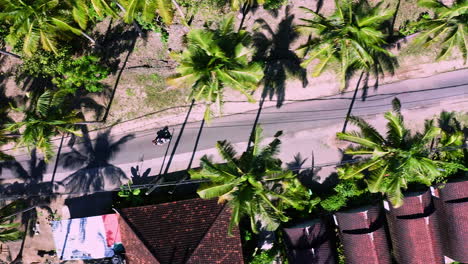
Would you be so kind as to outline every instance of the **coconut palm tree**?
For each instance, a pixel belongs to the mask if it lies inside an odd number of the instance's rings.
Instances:
[[[456,118],[456,112],[450,112],[442,111],[437,118],[437,126],[442,130],[439,136],[433,143],[432,149],[434,150],[432,157],[432,159],[450,162],[450,164],[444,168],[445,174],[449,177],[455,175],[464,170],[468,170],[468,150],[466,149],[467,131]],[[434,120],[426,120],[426,126],[434,126]],[[456,164],[459,166],[449,166],[452,164]]]
[[[305,11],[313,16],[312,19],[301,19],[304,23],[298,27],[305,31],[312,31],[317,37],[313,38],[297,50],[298,53],[306,58],[302,65],[306,66],[316,59],[320,62],[315,66],[312,75],[317,77],[328,67],[334,66],[339,68],[341,84],[341,89],[345,89],[347,80],[351,77],[353,73],[359,70],[373,74],[377,76],[389,70],[392,74],[396,64],[396,60],[394,56],[383,47],[387,44],[386,40],[387,36],[384,31],[385,27],[385,23],[389,23],[394,12],[393,10],[383,10],[380,3],[373,7],[363,0],[357,2],[353,1],[349,1],[335,0],[336,6],[335,12],[329,17],[325,17],[319,13],[305,7],[300,7]]]
[[[48,90],[43,93],[35,100],[31,104],[28,109],[14,108],[12,109],[25,114],[23,121],[9,124],[6,126],[5,131],[14,132],[21,132],[21,136],[17,142],[17,146],[22,146],[26,147],[30,150],[35,148],[42,152],[46,161],[53,155],[52,144],[51,140],[55,135],[66,133],[71,133],[77,135],[81,135],[76,129],[74,124],[82,120],[78,116],[78,112],[68,110],[65,106],[65,100],[68,92],[64,91],[53,92]]]
[[[73,0],[72,5],[72,12],[73,18],[83,31],[87,28],[90,19],[93,19],[92,12],[96,14],[99,17],[104,18],[105,16],[109,16],[116,17],[117,13],[112,9],[110,3],[106,0]]]
[[[427,46],[435,44],[440,45],[441,50],[437,58],[439,60],[447,57],[456,47],[461,52],[466,64],[468,57],[467,58],[468,44],[468,0],[455,0],[452,6],[448,6],[437,0],[419,0],[418,3],[420,6],[429,8],[433,10],[435,15],[434,18],[428,19],[422,19],[419,23],[424,29],[421,33],[415,40],[416,44],[423,44]]]
[[[5,144],[9,143],[9,142],[14,140],[15,139],[9,136],[6,136],[4,133],[4,131],[0,130],[0,146]],[[5,153],[1,151],[0,152],[0,161],[6,161],[13,160],[14,158],[14,157]]]
[[[120,0],[119,3],[121,3],[125,10],[124,21],[127,23],[131,23],[135,20],[136,16],[140,14],[143,21],[149,23],[154,21],[156,14],[160,16],[165,24],[171,24],[174,16],[173,2],[170,0]]]
[[[49,0],[0,0],[0,21],[9,25],[9,33],[6,38],[6,42],[13,46],[21,43],[23,51],[27,56],[31,56],[37,49],[39,45],[45,50],[57,53],[59,39],[65,39],[69,38],[68,33],[84,36],[94,44],[93,39],[78,28],[73,25],[72,17],[77,17],[71,12],[72,8],[67,1]]]
[[[226,202],[231,207],[232,213],[229,228],[229,232],[237,225],[243,216],[249,216],[252,230],[257,233],[257,222],[259,221],[262,228],[271,231],[277,230],[280,222],[285,222],[289,220],[283,209],[290,207],[299,210],[310,210],[312,206],[309,193],[292,172],[281,168],[281,160],[275,157],[279,151],[280,141],[278,137],[282,133],[277,133],[274,140],[265,147],[260,147],[262,129],[257,127],[252,145],[239,157],[231,144],[226,141],[218,141],[216,146],[220,155],[227,163],[215,164],[206,156],[201,158],[202,170],[189,170],[191,179],[206,179],[210,181],[201,185],[197,192],[202,199],[210,199],[219,197],[219,202]]]
[[[194,29],[189,32],[187,36],[188,47],[181,53],[174,56],[180,64],[177,69],[178,74],[174,77],[168,80],[169,84],[179,87],[190,87],[191,91],[190,98],[207,103],[207,107],[205,113],[205,119],[209,120],[211,113],[211,106],[214,102],[220,111],[222,107],[223,97],[223,92],[224,88],[228,87],[238,91],[245,95],[250,102],[254,101],[250,94],[257,88],[259,83],[263,76],[262,66],[258,63],[249,61],[249,55],[254,51],[248,47],[250,40],[250,36],[246,31],[234,32],[234,18],[231,16],[222,21],[217,29],[213,30],[209,29]]]
[[[430,159],[429,143],[440,134],[441,130],[433,126],[427,127],[423,133],[411,134],[410,130],[405,127],[403,117],[400,111],[400,101],[395,98],[392,103],[393,111],[386,112],[384,116],[387,121],[387,129],[386,138],[382,135],[371,125],[359,117],[351,117],[350,121],[359,128],[361,132],[337,133],[338,138],[355,144],[356,146],[348,148],[345,153],[350,155],[363,156],[362,162],[338,168],[338,175],[343,179],[355,178],[362,179],[366,182],[370,192],[375,193],[380,192],[387,195],[394,207],[402,206],[403,195],[402,190],[407,189],[409,184],[423,184],[428,186],[443,177],[442,168],[447,163]]]
[[[21,239],[23,236],[22,232],[20,232],[17,228],[19,225],[19,223],[0,223],[0,242],[13,241]]]
[[[102,133],[99,133],[95,140],[90,139],[87,129],[83,126],[83,141],[81,145],[81,149],[77,149],[73,145],[70,152],[62,155],[61,161],[64,167],[73,169],[80,168],[65,178],[62,182],[71,192],[82,192],[87,193],[93,191],[105,189],[109,185],[115,185],[114,187],[120,186],[123,180],[127,178],[126,174],[119,168],[110,163],[110,159],[118,153],[123,144],[135,137],[132,135],[127,135],[114,142],[111,140],[110,129]]]

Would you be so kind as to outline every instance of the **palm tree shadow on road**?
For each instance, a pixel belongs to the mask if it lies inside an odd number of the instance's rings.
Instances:
[[[74,145],[74,139],[69,144],[71,151],[62,155],[61,162],[64,168],[74,169],[79,168],[78,170],[65,178],[62,182],[65,187],[72,193],[88,193],[105,189],[107,187],[117,187],[121,185],[123,180],[128,178],[124,171],[118,167],[111,164],[110,161],[120,150],[123,144],[134,138],[133,134],[126,135],[118,140],[113,142],[110,134],[111,129],[106,130],[105,132],[99,133],[95,140],[91,139],[87,128],[83,125],[83,139],[78,149]]]
[[[307,74],[306,70],[300,66],[301,60],[290,47],[299,36],[298,32],[294,30],[293,25],[294,15],[290,14],[290,8],[286,7],[285,12],[285,16],[279,24],[276,31],[262,19],[255,20],[263,31],[257,31],[252,38],[257,51],[252,60],[264,62],[264,77],[263,81],[264,87],[262,94],[262,101],[268,96],[271,101],[276,94],[277,100],[277,108],[281,107],[285,98],[286,81],[288,77],[296,78],[302,81],[302,86],[305,87],[308,85]]]

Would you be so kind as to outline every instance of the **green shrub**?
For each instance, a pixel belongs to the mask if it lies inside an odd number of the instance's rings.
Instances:
[[[58,71],[59,75],[53,78],[53,83],[57,85],[57,87],[75,92],[79,88],[84,88],[90,92],[100,92],[104,89],[104,85],[99,82],[110,74],[109,69],[99,64],[99,57],[86,55],[78,58],[68,63],[59,64]]]
[[[255,255],[251,261],[250,260],[250,264],[272,264],[275,259],[277,255],[277,250],[270,249],[270,250],[261,251],[261,253]]]
[[[288,0],[266,0],[263,6],[264,8],[268,10],[272,10],[277,9],[286,4],[287,4]]]
[[[148,22],[144,21],[141,15],[140,15],[135,18],[136,22],[140,25],[143,30],[152,31],[160,34],[161,36],[161,41],[166,44],[169,38],[169,34],[167,30],[162,21],[154,20],[152,22]]]
[[[29,76],[39,78],[51,78],[55,77],[59,75],[58,69],[59,65],[61,65],[69,61],[72,54],[68,49],[60,49],[56,54],[42,50],[39,50],[30,57],[24,57],[23,62],[18,69],[17,75],[21,77],[24,76]]]
[[[70,51],[66,49],[61,49],[55,54],[41,50],[37,52],[30,58],[25,58],[18,70],[17,74],[19,79],[26,77],[31,77],[49,79],[59,88],[67,90],[73,93],[79,89],[83,88],[90,92],[101,92],[105,86],[99,82],[108,76],[110,72],[108,68],[99,63],[99,58],[95,56],[89,55],[82,56],[71,60],[72,55]]]
[[[334,212],[339,210],[345,207],[350,206],[357,204],[364,204],[370,201],[370,197],[371,195],[365,186],[363,186],[363,183],[353,179],[349,179],[347,180],[342,180],[333,188],[332,192],[323,198],[320,203],[323,209],[329,212]]]

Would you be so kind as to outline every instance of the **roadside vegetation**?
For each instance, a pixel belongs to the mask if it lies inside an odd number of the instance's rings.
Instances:
[[[85,121],[106,123],[123,70],[144,69],[123,82],[135,83],[145,89],[140,93],[128,88],[123,91],[128,98],[138,98],[143,107],[151,106],[153,110],[172,107],[183,102],[183,96],[206,107],[204,120],[208,121],[223,110],[224,95],[229,91],[237,91],[251,102],[255,102],[253,94],[264,81],[265,75],[270,75],[268,62],[254,59],[259,50],[254,44],[255,34],[242,25],[253,10],[261,6],[273,12],[289,2],[285,0],[210,0],[205,4],[190,0],[73,0],[69,1],[47,0],[0,0],[0,56],[9,56],[18,63],[14,71],[1,73],[4,78],[13,76],[21,96],[12,99],[1,93],[0,117],[0,143],[25,147],[31,152],[39,151],[41,160],[49,162],[54,155],[53,138],[66,135],[83,136],[79,131]],[[220,141],[216,146],[225,163],[217,164],[204,156],[201,161],[202,169],[189,171],[191,179],[208,180],[198,188],[199,197],[206,199],[217,198],[231,207],[232,213],[229,230],[241,224],[245,240],[256,240],[262,231],[275,232],[281,242],[281,228],[290,221],[312,214],[325,214],[386,199],[396,208],[402,205],[405,192],[438,184],[466,175],[468,155],[466,148],[466,113],[443,113],[435,120],[428,120],[423,132],[413,132],[406,128],[398,100],[393,101],[393,110],[385,114],[387,121],[387,132],[384,136],[360,117],[351,117],[350,121],[360,129],[356,132],[338,133],[337,138],[352,144],[344,151],[356,161],[338,168],[339,182],[326,192],[316,193],[300,181],[296,171],[284,169],[282,161],[277,158],[280,146],[279,132],[267,146],[262,146],[262,127],[255,127],[249,148],[239,155],[228,141]],[[425,11],[411,21],[397,19],[401,1],[390,1],[393,8],[385,8],[387,1],[369,4],[365,1],[336,0],[336,9],[329,16],[308,7],[302,7],[308,14],[297,29],[300,35],[309,40],[294,52],[303,68],[312,67],[312,77],[320,75],[327,69],[335,70],[343,91],[351,77],[361,74],[379,76],[393,73],[398,66],[398,58],[388,50],[404,37],[418,34],[410,45],[420,49],[429,47],[438,53],[433,60],[440,60],[459,53],[467,62],[468,0],[456,0],[450,7],[437,0],[418,0],[418,8]],[[151,68],[143,59],[139,65],[126,66],[127,58],[135,51],[136,42],[148,36],[148,32],[157,32],[164,51],[158,60],[170,69],[163,73],[145,72]],[[102,161],[95,158],[99,145],[93,146],[88,134],[83,140],[88,142],[87,155],[74,151],[85,166],[98,167],[107,163],[114,151],[129,138],[124,138],[110,146]],[[253,263],[262,263],[276,259],[285,259],[283,245],[279,242],[268,252],[257,251],[246,257]],[[66,183],[91,186],[104,185],[103,174],[98,170],[94,176],[78,170]],[[13,240],[21,238],[21,232],[8,220],[0,223],[0,239]],[[170,30],[176,25],[179,29],[183,50],[172,49]],[[125,35],[118,41],[101,34],[103,21],[109,22],[109,29],[122,29],[114,35]],[[211,10],[211,17],[205,21],[196,21],[198,11],[204,8]],[[125,108],[125,99],[118,103],[129,119],[135,117],[138,109],[133,112]],[[121,194],[126,198],[137,197],[141,203],[140,191],[127,193],[123,187]],[[213,17],[214,10],[232,14],[224,19]],[[108,98],[106,108],[95,100],[98,95]],[[115,182],[120,182],[122,172],[113,167]],[[13,161],[14,157],[0,152],[1,161]],[[122,22],[118,27],[110,27],[112,20]],[[107,81],[115,75],[115,85]],[[241,12],[238,20],[233,12]],[[101,137],[109,137],[108,131]]]
[[[300,182],[298,173],[272,166],[281,164],[281,160],[273,159],[272,154],[279,152],[279,139],[275,138],[273,142],[262,148],[256,143],[238,158],[232,146],[227,141],[219,141],[217,147],[227,163],[219,164],[212,164],[206,156],[202,158],[202,169],[189,171],[192,179],[206,179],[210,182],[200,186],[198,193],[201,198],[208,199],[219,197],[220,202],[226,202],[232,208],[231,225],[239,225],[243,216],[250,219],[250,225],[240,225],[244,230],[244,241],[258,240],[257,232],[274,231],[278,238],[273,248],[266,251],[256,250],[246,257],[250,263],[270,263],[273,259],[285,261],[284,249],[281,240],[281,227],[285,227],[290,222],[359,207],[381,203],[383,199],[388,200],[395,209],[402,206],[405,193],[415,191],[426,190],[431,186],[440,186],[450,180],[465,179],[468,168],[468,152],[466,148],[466,124],[462,125],[456,118],[456,112],[443,112],[437,117],[431,120],[427,120],[423,132],[413,132],[406,128],[398,99],[393,100],[393,110],[388,112],[383,116],[388,120],[386,136],[380,134],[375,128],[359,117],[351,117],[352,122],[360,129],[356,131],[336,134],[338,139],[351,143],[344,152],[351,156],[351,160],[337,166],[339,180],[330,189],[313,192],[306,182]],[[260,136],[261,130],[257,128],[255,138]],[[257,262],[263,260],[270,262]]]

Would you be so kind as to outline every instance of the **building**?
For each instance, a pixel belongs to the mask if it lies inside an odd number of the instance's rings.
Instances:
[[[405,194],[403,206],[395,209],[389,202],[384,201],[391,240],[393,247],[394,257],[398,263],[411,264],[429,263],[434,264],[444,263],[441,241],[439,236],[438,221],[430,190],[410,193]]]
[[[338,212],[334,214],[335,224],[338,226],[340,239],[343,246],[345,258],[347,264],[359,264],[363,263],[384,264],[391,264],[392,262],[386,233],[385,218],[385,213],[380,205],[373,205]]]
[[[287,248],[289,263],[305,264],[332,264],[336,263],[335,245],[333,228],[330,224],[328,219],[316,219],[312,220],[307,220],[296,223],[286,228],[283,228],[284,240]]]
[[[212,200],[197,199],[184,200],[161,204],[120,209],[118,214],[110,214],[90,217],[53,221],[53,235],[58,256],[63,260],[111,258],[117,245],[123,246],[125,258],[128,264],[169,264],[210,263],[239,264],[243,263],[242,249],[239,230],[234,228],[232,237],[228,235],[228,229],[230,218],[230,209],[224,204],[218,204],[216,199]]]
[[[447,183],[443,188],[433,188],[433,194],[438,216],[440,233],[442,242],[444,255],[459,262],[468,263],[468,181],[456,181]]]

